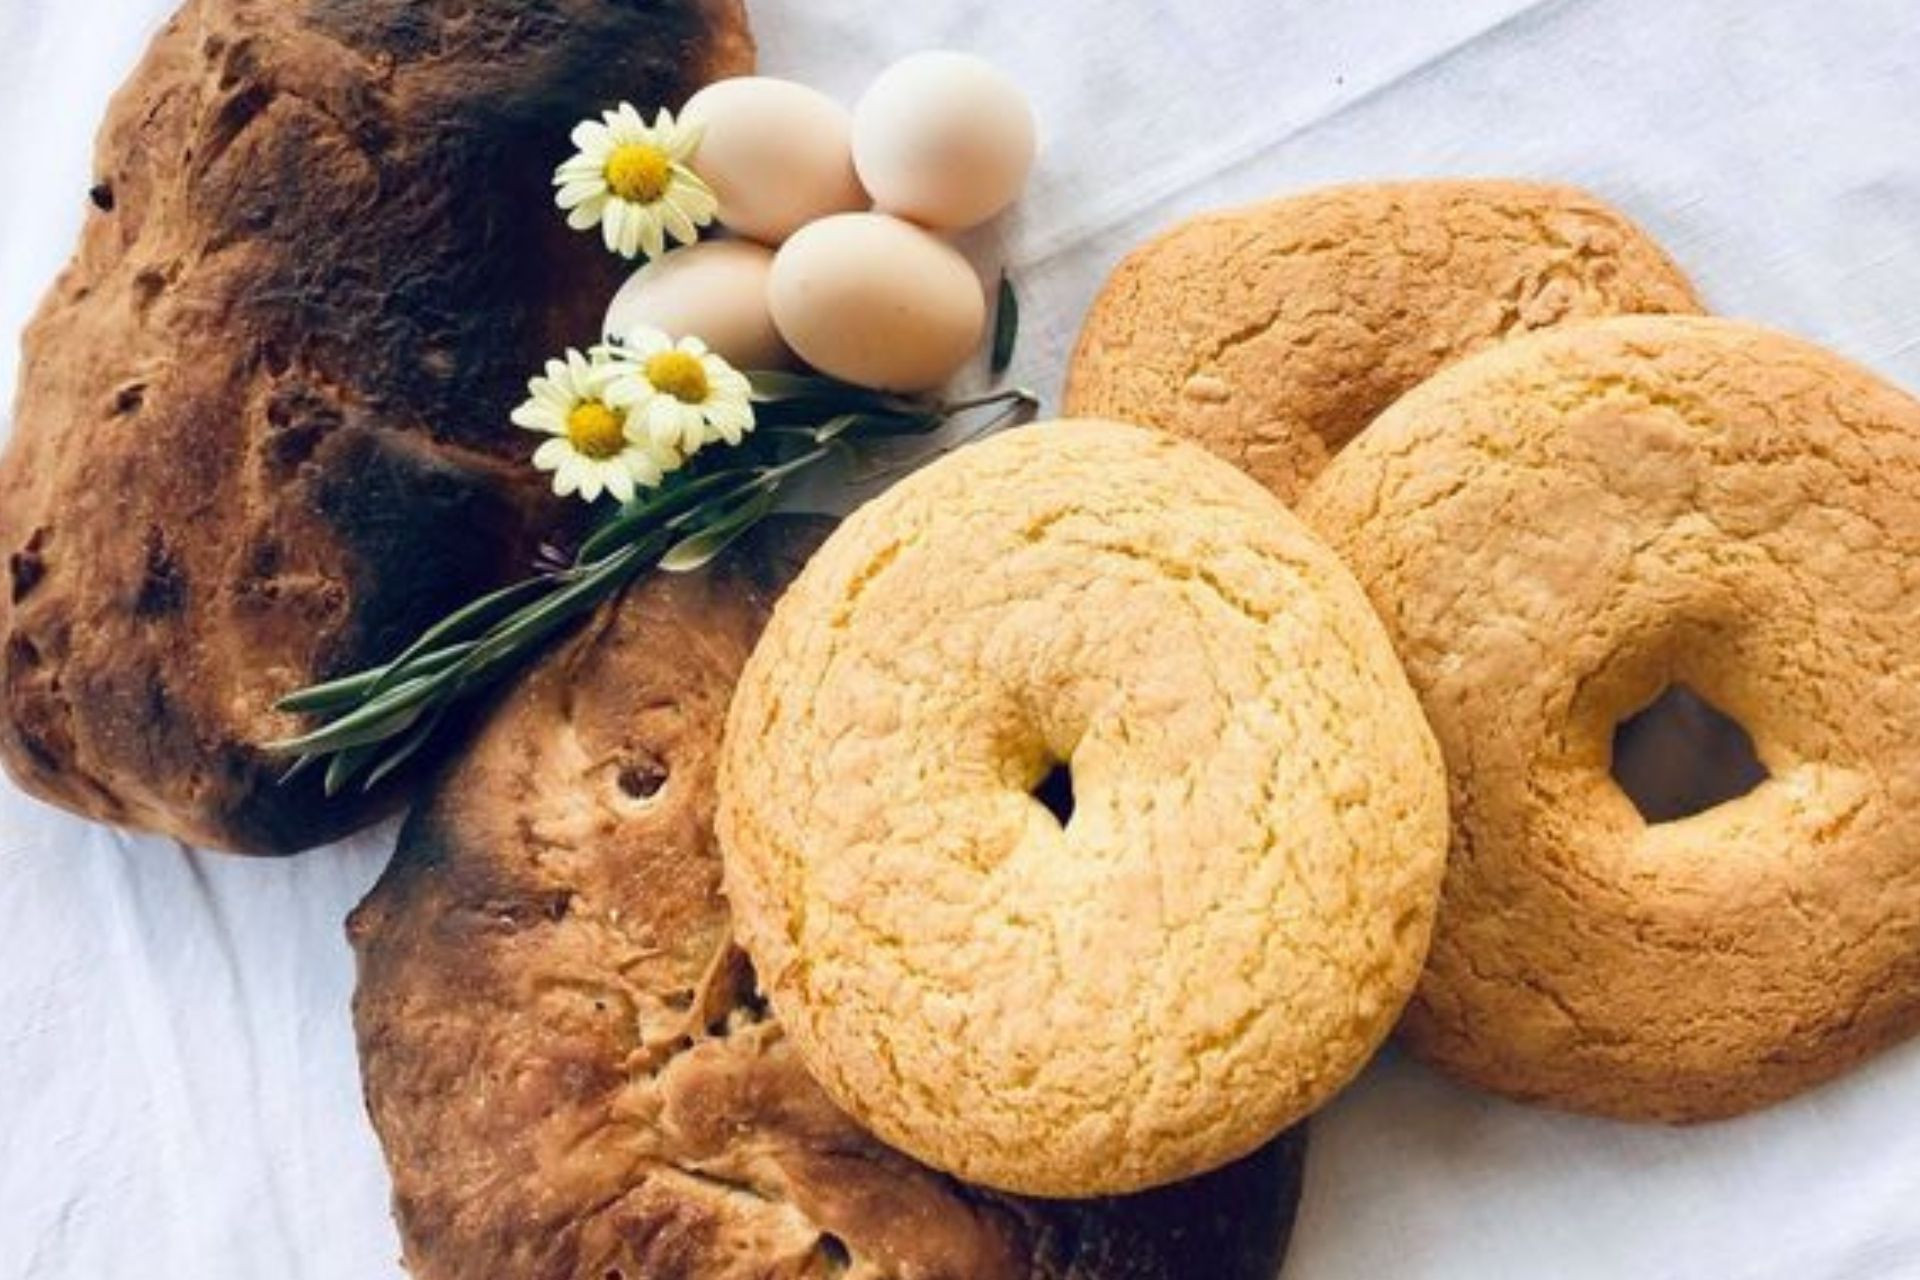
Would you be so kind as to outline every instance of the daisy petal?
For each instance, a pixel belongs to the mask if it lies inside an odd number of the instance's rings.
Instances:
[[[609,252],[622,253],[627,257],[622,248],[630,207],[624,200],[610,200],[607,204],[601,223],[604,244]]]
[[[612,148],[612,139],[611,132],[606,124],[593,121],[583,121],[572,130],[570,139],[575,147],[583,153],[592,154]]]
[[[559,188],[555,196],[556,204],[563,209],[571,209],[596,196],[603,197],[608,194],[608,189],[603,177],[589,177],[584,179],[574,180]]]
[[[667,142],[668,153],[675,161],[688,161],[695,155],[704,137],[705,127],[702,122],[681,120],[676,123]]]
[[[664,331],[654,327],[641,325],[636,326],[627,333],[624,340],[626,346],[637,355],[641,357],[650,357],[671,349],[674,343]]]
[[[601,220],[610,200],[606,196],[591,198],[569,211],[567,221],[570,228],[577,231],[588,230]]]
[[[660,219],[668,233],[680,244],[692,244],[698,237],[698,231],[688,216],[672,200],[663,200],[658,207]]]
[[[634,478],[630,469],[623,465],[616,463],[607,467],[603,473],[607,491],[614,499],[623,504],[631,501],[635,495]]]

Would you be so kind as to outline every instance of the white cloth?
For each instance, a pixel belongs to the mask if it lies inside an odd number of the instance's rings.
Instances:
[[[763,66],[850,97],[892,56],[929,44],[972,48],[1002,63],[1033,92],[1044,126],[1043,167],[1003,238],[1028,314],[1016,375],[1054,392],[1083,306],[1122,250],[1184,212],[1340,180],[1442,174],[1555,176],[1587,185],[1625,207],[1668,244],[1718,308],[1818,338],[1910,385],[1920,385],[1920,150],[1920,19],[1911,0],[1460,0],[1371,4],[1269,0],[759,0]],[[0,784],[0,1276],[39,1280],[142,1276],[171,1280],[361,1280],[398,1275],[383,1166],[360,1105],[348,1011],[352,967],[339,922],[383,864],[391,829],[290,861],[236,861],[103,830],[40,807]],[[1317,1120],[1303,1215],[1288,1275],[1294,1280],[1585,1277],[1841,1280],[1920,1275],[1920,1044],[1906,1045],[1827,1089],[1750,1119],[1679,1132],[1574,1118],[1483,1098],[1389,1057]],[[89,142],[103,104],[172,0],[0,0],[0,334],[14,334],[72,246],[89,178]],[[10,403],[17,355],[0,351],[0,388]]]

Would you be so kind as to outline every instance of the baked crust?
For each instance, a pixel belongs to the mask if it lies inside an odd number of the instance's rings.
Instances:
[[[1347,570],[1278,501],[1233,467],[1168,434],[1115,423],[1077,420],[1011,430],[943,457],[863,506],[836,531],[781,602],[743,677],[729,715],[718,821],[736,930],[803,1061],[833,1099],[886,1141],[961,1178],[1031,1195],[1073,1196],[1130,1191],[1193,1175],[1246,1153],[1323,1104],[1362,1067],[1392,1027],[1422,968],[1446,849],[1445,781],[1440,756],[1379,620]],[[1064,767],[1072,778],[1070,817],[1042,799],[1046,778]]]
[[[878,1144],[825,1099],[760,1001],[744,959],[732,946],[711,825],[722,716],[775,586],[793,567],[753,548],[705,576],[654,579],[628,594],[514,688],[408,822],[392,866],[349,924],[361,975],[354,1005],[369,1108],[388,1154],[408,1265],[421,1280],[507,1275],[538,1280],[745,1280],[846,1275],[864,1280],[1272,1280],[1298,1195],[1302,1138],[1289,1137],[1221,1173],[1141,1198],[1070,1203],[1031,1202],[964,1187]]]
[[[1461,363],[1404,398],[1337,459],[1310,492],[1301,513],[1344,556],[1380,608],[1440,742],[1451,776],[1454,835],[1431,957],[1404,1026],[1410,1048],[1454,1075],[1517,1098],[1637,1120],[1700,1121],[1741,1113],[1815,1086],[1920,1027],[1920,401],[1810,343],[1737,322],[1677,316],[1602,320],[1516,341]],[[1647,823],[1609,772],[1616,725],[1678,684],[1744,725],[1771,776],[1746,794],[1677,821]]]
[[[78,250],[28,327],[14,428],[0,470],[0,760],[24,789],[83,815],[226,849],[282,853],[333,838],[380,809],[386,800],[321,802],[317,785],[275,786],[284,764],[257,747],[298,727],[271,707],[288,690],[381,659],[453,605],[523,568],[557,516],[506,417],[541,358],[592,337],[622,265],[555,215],[547,179],[575,119],[621,98],[675,104],[708,78],[749,70],[753,54],[739,0],[668,0],[643,6],[592,0],[475,0],[455,6],[380,0],[191,0],[168,24],[112,105],[98,140],[93,206]]]
[[[1449,180],[1343,186],[1190,219],[1135,250],[1117,267],[1088,312],[1069,371],[1063,411],[1070,415],[1114,417],[1185,435],[1255,476],[1286,502],[1295,502],[1331,457],[1395,399],[1445,365],[1507,337],[1583,318],[1625,313],[1700,311],[1687,279],[1650,238],[1616,210],[1582,191],[1561,185],[1495,180]]]

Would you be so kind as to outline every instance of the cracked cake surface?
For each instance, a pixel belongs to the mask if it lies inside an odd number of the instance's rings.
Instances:
[[[1064,404],[1068,415],[1110,417],[1152,425],[1190,438],[1258,478],[1285,501],[1294,502],[1332,456],[1400,395],[1448,363],[1507,337],[1588,317],[1627,313],[1696,312],[1701,308],[1684,276],[1653,241],[1616,210],[1579,189],[1552,184],[1490,180],[1437,180],[1338,187],[1190,219],[1135,250],[1116,269],[1089,310],[1070,366]]]
[[[710,821],[725,704],[791,557],[762,542],[701,576],[657,578],[632,590],[509,692],[407,825],[392,866],[349,924],[360,965],[355,1012],[368,1103],[394,1175],[395,1207],[410,1270],[423,1280],[509,1275],[537,1280],[760,1280],[843,1276],[871,1280],[1271,1280],[1278,1268],[1298,1191],[1303,1134],[1295,1132],[1219,1173],[1144,1196],[1068,1203],[1025,1200],[963,1185],[884,1146],[853,1123],[808,1077],[733,942]]]
[[[1609,319],[1527,338],[1465,361],[1404,398],[1337,459],[1311,490],[1301,512],[1345,558],[1377,604],[1442,745],[1451,778],[1454,835],[1432,955],[1404,1027],[1412,1050],[1461,1078],[1521,1098],[1628,1118],[1694,1122],[1740,1113],[1814,1086],[1920,1027],[1920,401],[1813,344],[1738,322],[1679,317]],[[1678,685],[1743,725],[1768,776],[1747,793],[1673,821],[1647,822],[1608,770],[1617,725]]]
[[[863,507],[839,528],[780,603],[730,710],[718,822],[737,931],[801,1057],[833,1098],[888,1141],[963,1178],[1034,1194],[1077,1195],[1150,1186],[1239,1156],[1324,1102],[1362,1066],[1392,1025],[1421,967],[1447,838],[1440,759],[1381,625],[1347,571],[1269,492],[1210,454],[1163,432],[1085,420],[1023,427],[943,457]],[[1072,809],[1064,820],[1034,791],[1060,768],[1071,774]]]

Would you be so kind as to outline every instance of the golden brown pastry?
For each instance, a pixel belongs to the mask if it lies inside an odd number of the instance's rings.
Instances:
[[[1407,396],[1343,453],[1310,491],[1302,513],[1341,552],[1379,606],[1440,741],[1452,779],[1454,840],[1432,955],[1405,1027],[1412,1049],[1455,1075],[1516,1097],[1632,1119],[1705,1120],[1757,1108],[1823,1082],[1920,1025],[1920,403],[1826,350],[1745,324],[1694,318],[1627,318],[1537,335],[1468,360]],[[1769,777],[1748,793],[1685,817],[1650,824],[1609,773],[1617,727],[1665,691],[1684,687],[1746,728]]]
[[[1254,475],[1285,501],[1294,502],[1335,453],[1396,398],[1449,362],[1512,335],[1587,317],[1644,312],[1696,312],[1700,306],[1685,278],[1655,243],[1617,211],[1580,190],[1548,184],[1470,179],[1344,186],[1191,219],[1136,250],[1114,272],[1089,312],[1067,378],[1065,413],[1142,422],[1187,436]]]
[[[284,853],[339,835],[383,803],[321,802],[318,785],[275,786],[287,762],[258,748],[298,727],[271,705],[296,687],[386,657],[427,623],[525,564],[554,512],[506,415],[543,356],[592,338],[624,265],[562,223],[547,182],[575,120],[620,99],[673,105],[708,78],[748,70],[753,55],[740,0],[404,3],[399,0],[189,0],[115,99],[99,137],[91,211],[79,249],[28,328],[13,434],[0,465],[0,760],[24,789],[84,815],[223,848]]]
[[[826,1280],[1270,1280],[1277,1272],[1298,1191],[1301,1138],[1288,1137],[1218,1174],[1143,1197],[1070,1203],[1031,1202],[960,1185],[878,1144],[832,1105],[806,1075],[731,941],[711,823],[723,711],[777,581],[792,570],[754,549],[707,576],[653,579],[604,612],[510,693],[408,823],[392,867],[350,922],[361,971],[355,1009],[368,1102],[391,1164],[407,1263],[420,1280],[507,1276],[529,1280]]]
[[[1251,1150],[1328,1099],[1361,1067],[1393,1024],[1421,969],[1446,846],[1445,783],[1437,751],[1382,628],[1350,574],[1274,498],[1240,472],[1171,435],[1113,423],[1065,422],[1021,428],[944,457],[865,506],[837,530],[782,601],[742,680],[728,723],[719,823],[737,932],[801,1058],[833,1099],[890,1143],[959,1177],[1033,1195],[1082,1195],[1137,1189],[1204,1171]]]

